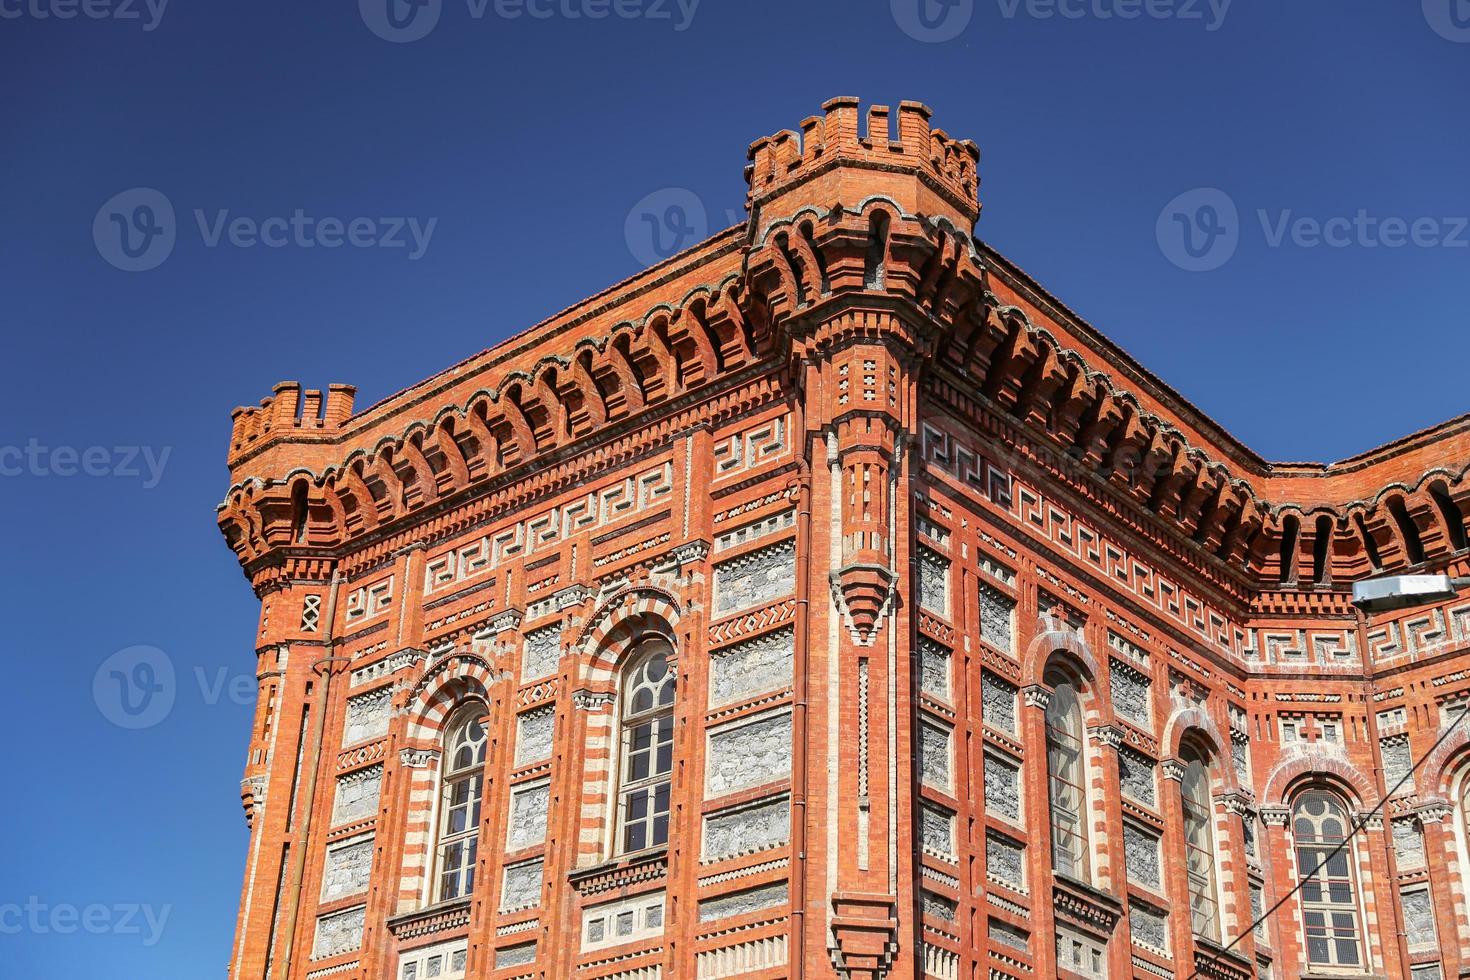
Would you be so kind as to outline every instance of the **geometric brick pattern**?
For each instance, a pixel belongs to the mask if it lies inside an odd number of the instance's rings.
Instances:
[[[1300,977],[1311,954],[1309,908],[1295,900],[1255,929],[1251,922],[1299,882],[1297,804],[1308,790],[1329,792],[1356,831],[1340,869],[1366,975],[1409,980],[1470,975],[1470,867],[1463,800],[1470,783],[1470,596],[1358,620],[1348,602],[1350,583],[1383,571],[1470,571],[1470,425],[1458,420],[1333,465],[1264,464],[971,232],[978,215],[976,147],[934,128],[918,102],[868,113],[841,97],[812,119],[751,145],[747,200],[754,218],[361,412],[348,385],[315,393],[290,382],[234,415],[219,525],[263,605],[255,639],[260,687],[240,792],[251,834],[229,975],[236,980],[784,977],[1050,977],[1063,961],[1118,977]],[[1072,870],[1054,873],[1046,709],[1063,677],[1077,695]],[[624,676],[630,650],[666,646],[672,707],[639,706]],[[474,843],[469,896],[435,903],[436,860]],[[485,766],[445,757],[449,717],[478,723]],[[1213,917],[1218,942],[1193,935],[1191,885]],[[631,818],[654,846],[620,851]]]

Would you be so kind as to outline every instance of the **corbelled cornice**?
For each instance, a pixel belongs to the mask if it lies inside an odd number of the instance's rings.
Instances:
[[[475,504],[494,496],[497,510],[574,483],[656,445],[702,410],[727,418],[755,400],[801,398],[799,365],[876,336],[918,366],[926,402],[968,425],[982,412],[1023,434],[1043,476],[1074,485],[1085,500],[1110,495],[1108,510],[1160,525],[1154,542],[1192,565],[1203,561],[1264,594],[1344,590],[1350,582],[1382,570],[1441,565],[1466,557],[1465,515],[1470,512],[1470,430],[1463,426],[1401,440],[1402,446],[1341,464],[1354,493],[1335,492],[1333,468],[1264,465],[968,232],[978,213],[975,147],[929,128],[927,108],[912,102],[899,107],[899,139],[889,139],[886,108],[874,107],[866,134],[859,132],[856,100],[838,98],[800,128],[753,143],[748,174],[753,221],[742,231],[726,232],[645,274],[660,289],[626,288],[616,325],[579,336],[548,328],[540,348],[518,337],[522,357],[470,393],[423,401],[397,417],[391,404],[374,408],[371,431],[351,415],[352,388],[335,385],[325,398],[286,383],[258,408],[236,410],[231,456],[237,481],[219,508],[219,526],[254,577],[287,575],[285,560],[324,562],[356,549],[400,546],[424,520],[452,529]],[[282,466],[297,445],[313,465]],[[382,429],[384,418],[412,418],[396,432]],[[1372,484],[1376,465],[1393,477]],[[425,398],[420,385],[401,398]]]

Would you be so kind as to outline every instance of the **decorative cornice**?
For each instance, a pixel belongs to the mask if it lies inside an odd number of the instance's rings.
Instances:
[[[1052,695],[1050,690],[1040,685],[1029,685],[1021,689],[1023,702],[1026,706],[1039,708],[1045,711],[1049,706]]]
[[[441,750],[434,748],[405,748],[400,751],[400,763],[402,767],[412,769],[428,768],[437,763],[441,756]]]
[[[1415,807],[1413,812],[1423,824],[1437,823],[1449,817],[1453,812],[1453,805],[1445,800],[1437,798],[1421,801],[1419,806]]]
[[[1264,805],[1259,808],[1259,814],[1263,823],[1269,827],[1286,827],[1290,817],[1290,811],[1288,807],[1275,805]]]
[[[599,711],[611,706],[616,700],[615,694],[611,692],[598,692],[580,689],[572,692],[573,704],[580,709],[590,711]]]

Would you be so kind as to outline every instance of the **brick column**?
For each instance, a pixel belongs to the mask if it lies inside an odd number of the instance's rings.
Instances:
[[[1120,977],[1131,975],[1132,967],[1131,940],[1127,894],[1122,808],[1111,803],[1121,798],[1121,786],[1117,756],[1119,747],[1125,739],[1125,731],[1109,724],[1090,727],[1087,733],[1093,749],[1089,761],[1093,775],[1092,782],[1097,794],[1092,798],[1102,802],[1101,817],[1093,825],[1102,829],[1094,851],[1096,864],[1099,870],[1097,887],[1113,894],[1123,906],[1123,914],[1109,942],[1109,975]]]

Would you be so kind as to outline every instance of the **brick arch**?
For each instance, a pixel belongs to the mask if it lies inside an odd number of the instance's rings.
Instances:
[[[617,664],[632,639],[649,632],[661,634],[677,647],[676,628],[682,613],[679,601],[673,594],[661,588],[646,585],[628,587],[616,593],[596,609],[577,637],[573,647],[588,656],[583,676],[590,686],[598,687],[610,684],[617,668]]]
[[[1452,799],[1453,782],[1470,758],[1470,729],[1460,727],[1425,758],[1421,770],[1426,775],[1424,796],[1433,795],[1427,792],[1431,787],[1438,789],[1439,795],[1446,799]]]
[[[1057,662],[1078,674],[1084,683],[1079,693],[1085,725],[1092,726],[1109,722],[1112,712],[1102,686],[1102,672],[1096,659],[1080,633],[1072,631],[1048,631],[1038,634],[1027,647],[1022,668],[1023,686],[1040,685],[1048,667]]]
[[[1176,708],[1166,722],[1161,743],[1161,754],[1175,758],[1179,756],[1181,746],[1188,737],[1196,737],[1204,742],[1212,757],[1218,764],[1219,781],[1228,792],[1240,788],[1232,759],[1229,740],[1223,736],[1213,718],[1201,706],[1193,705],[1184,708]]]
[[[1360,807],[1376,805],[1377,797],[1373,783],[1366,774],[1343,757],[1316,752],[1294,754],[1278,763],[1265,780],[1261,800],[1265,805],[1287,805],[1294,790],[1301,784],[1310,781],[1323,781],[1344,794],[1350,802]]]
[[[436,741],[440,736],[445,721],[458,705],[471,698],[477,698],[489,704],[489,689],[495,673],[489,663],[477,655],[466,653],[455,653],[445,657],[429,669],[409,693],[404,709],[409,716],[407,739],[421,744]]]
[[[1097,660],[1080,634],[1072,631],[1045,631],[1037,635],[1028,645],[1022,659],[1022,685],[1040,684],[1047,667],[1057,655],[1080,673],[1089,684],[1095,686],[1100,683],[1102,672]]]

